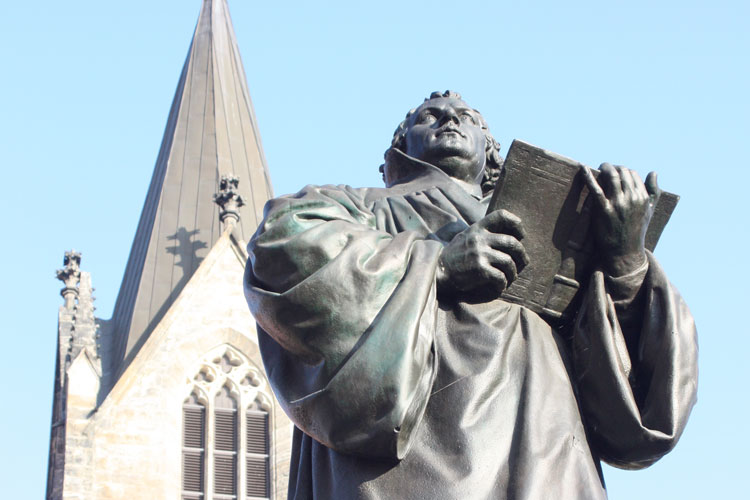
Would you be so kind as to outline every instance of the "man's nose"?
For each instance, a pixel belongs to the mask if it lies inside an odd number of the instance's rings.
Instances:
[[[444,112],[442,117],[440,121],[440,125],[442,126],[452,121],[455,125],[460,125],[460,120],[455,110],[449,108]]]

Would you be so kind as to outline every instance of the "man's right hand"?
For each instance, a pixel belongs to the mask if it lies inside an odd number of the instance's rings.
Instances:
[[[515,279],[520,271],[528,264],[529,260],[521,241],[524,236],[524,230],[518,217],[504,210],[499,210],[489,214],[456,236],[443,250],[439,261],[437,283],[440,291],[480,291],[498,297]]]

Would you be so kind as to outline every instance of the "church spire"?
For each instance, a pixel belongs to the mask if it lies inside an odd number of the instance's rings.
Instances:
[[[271,185],[241,60],[227,5],[225,0],[204,0],[191,45],[177,87],[151,182],[131,250],[112,320],[116,345],[113,372],[121,372],[156,326],[221,234],[221,228],[212,196],[218,191],[222,175],[239,179],[238,192],[245,204],[238,208],[237,228],[244,239],[249,239],[261,219],[263,205],[272,195]]]

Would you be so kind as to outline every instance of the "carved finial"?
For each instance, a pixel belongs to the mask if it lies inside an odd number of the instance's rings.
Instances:
[[[219,215],[221,222],[228,226],[236,224],[240,217],[239,208],[245,204],[238,192],[239,177],[223,175],[220,181],[219,192],[214,195],[214,200],[216,204],[220,206],[220,210]]]
[[[65,267],[56,271],[56,278],[64,282],[65,286],[60,292],[65,300],[65,307],[69,309],[73,308],[75,304],[75,300],[78,295],[78,286],[80,278],[80,271],[81,253],[74,250],[65,252],[64,263]]]

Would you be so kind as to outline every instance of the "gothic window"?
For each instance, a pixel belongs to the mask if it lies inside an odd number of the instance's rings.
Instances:
[[[271,414],[271,399],[266,393],[266,381],[261,372],[233,348],[225,345],[211,351],[188,379],[192,392],[183,405],[183,500],[259,500],[271,498]],[[199,394],[209,396],[199,399]]]
[[[183,405],[183,427],[182,480],[183,500],[198,500],[203,499],[204,485],[205,439],[205,420],[206,414],[204,405],[199,402],[197,394],[193,392],[185,401]]]

